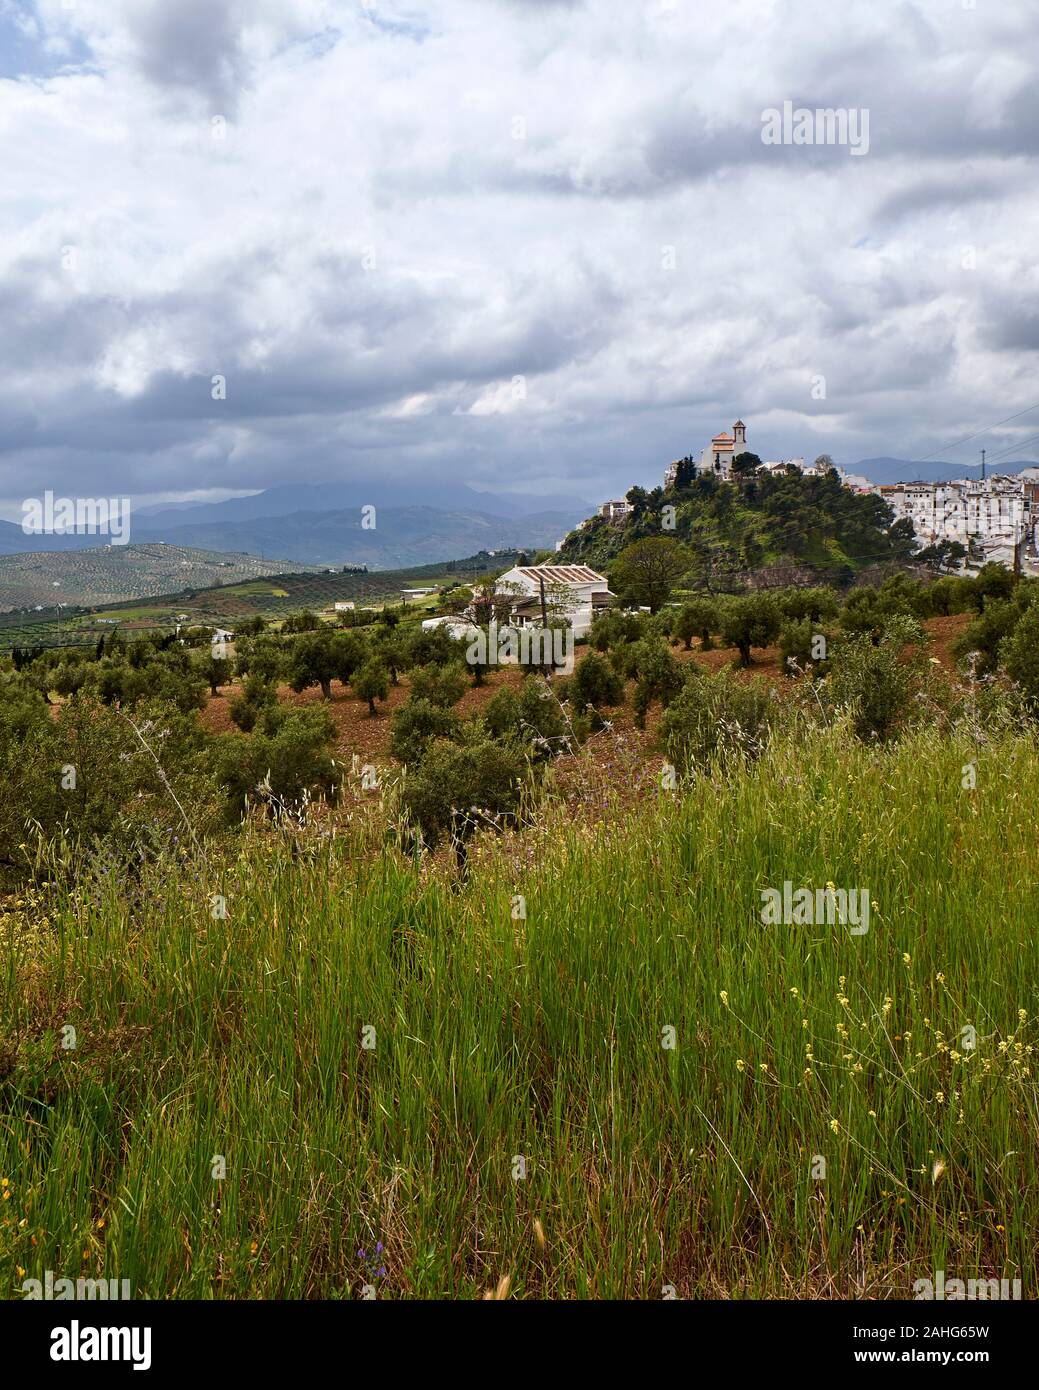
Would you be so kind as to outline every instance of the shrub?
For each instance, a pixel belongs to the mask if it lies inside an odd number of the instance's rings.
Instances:
[[[422,760],[406,774],[402,790],[402,802],[412,823],[430,849],[449,836],[461,866],[465,866],[467,841],[481,827],[491,825],[501,829],[517,817],[529,768],[519,747],[484,737],[461,744],[440,738],[433,741]]]
[[[207,752],[213,743],[192,714],[185,714],[169,703],[151,702],[130,715],[106,706],[88,693],[61,706],[53,719],[39,697],[37,711],[24,685],[4,681],[2,693],[11,697],[0,708],[0,780],[5,790],[0,802],[0,861],[19,874],[32,868],[27,827],[34,823],[49,837],[61,834],[77,853],[105,842],[111,854],[124,864],[190,834],[176,801],[190,813],[193,828],[202,833],[219,812],[219,790]]]
[[[321,619],[316,613],[308,610],[303,610],[298,613],[288,616],[283,622],[281,631],[286,634],[291,634],[315,632],[323,626]]]
[[[417,628],[406,645],[406,664],[408,668],[426,665],[434,665],[443,666],[458,662],[464,653],[464,644],[452,637],[444,627],[428,629]]]
[[[274,719],[264,721],[264,728],[247,737],[240,734],[224,734],[219,737],[216,760],[219,779],[227,797],[231,814],[239,818],[249,797],[263,801],[275,817],[297,807],[306,796],[321,795],[332,797],[337,785],[336,765],[330,751],[335,735],[335,725],[326,709],[318,708],[280,710]]]
[[[526,744],[535,757],[546,758],[570,751],[572,743],[571,731],[554,689],[542,678],[531,676],[524,680],[518,695],[509,687],[501,688],[490,701],[484,714],[484,726],[495,738],[512,738]]]
[[[724,760],[734,757],[756,757],[762,752],[779,720],[779,703],[765,682],[759,679],[749,682],[742,681],[729,670],[688,680],[662,717],[658,742],[665,755],[683,777],[698,769],[706,769],[714,758]]]
[[[1032,712],[1039,712],[1039,604],[1033,602],[1021,616],[1012,633],[1005,638],[999,649],[1000,659],[1008,674],[1020,686]]]
[[[599,652],[606,652],[625,644],[634,642],[644,635],[645,619],[636,614],[626,613],[618,609],[609,609],[594,621],[589,637],[589,645]]]
[[[566,692],[576,711],[582,713],[590,707],[596,710],[621,705],[624,699],[624,681],[611,664],[596,651],[591,651],[577,664],[574,674],[567,684]]]
[[[687,672],[675,658],[662,638],[647,638],[630,648],[632,669],[637,678],[633,701],[636,727],[644,728],[646,714],[653,700],[659,700],[664,708],[680,693],[686,680]]]
[[[321,632],[306,633],[295,641],[290,650],[286,664],[286,674],[291,688],[298,693],[311,686],[319,685],[326,700],[331,698],[331,681],[336,678],[343,684],[349,683],[354,672],[365,662],[366,650],[361,640],[353,633],[327,629]]]
[[[821,625],[808,617],[785,622],[781,628],[779,636],[780,665],[785,674],[792,677],[803,671],[824,669],[830,640],[829,635],[821,630]]]
[[[265,680],[258,674],[251,674],[246,677],[241,693],[233,697],[229,705],[229,711],[232,721],[245,732],[251,732],[262,712],[269,707],[277,703],[276,691],[272,683]]]
[[[921,683],[920,653],[908,654],[903,651],[906,642],[914,639],[913,625],[903,618],[892,620],[876,644],[868,635],[859,635],[837,646],[832,655],[830,675],[827,680],[827,693],[833,705],[850,710],[855,731],[860,738],[887,740],[897,735],[908,724]]]
[[[456,664],[440,667],[431,663],[416,668],[410,673],[411,695],[412,699],[423,699],[443,708],[449,708],[460,700],[466,688],[467,681],[464,668]]]
[[[836,615],[840,606],[837,595],[832,589],[820,586],[789,590],[779,595],[778,602],[782,613],[787,619],[798,620],[808,619],[818,625],[824,617],[832,617]]]
[[[458,739],[462,734],[462,721],[452,710],[432,704],[428,699],[411,699],[394,713],[391,718],[390,753],[397,761],[410,767],[420,762],[432,740],[439,738]]]
[[[990,600],[978,617],[973,620],[953,645],[954,655],[964,659],[975,656],[975,671],[979,676],[992,675],[999,665],[1001,648],[1014,631],[1018,623],[1020,614],[1015,605],[1007,601]]]

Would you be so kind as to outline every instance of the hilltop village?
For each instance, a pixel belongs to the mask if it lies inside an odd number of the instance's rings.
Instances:
[[[993,561],[1028,572],[1039,570],[1039,468],[1027,468],[1014,475],[995,474],[990,476],[941,482],[911,481],[877,485],[837,467],[827,454],[807,464],[804,457],[763,460],[749,447],[746,424],[738,418],[729,430],[718,433],[700,451],[669,463],[663,472],[664,493],[708,477],[719,483],[743,483],[751,479],[795,473],[807,478],[820,478],[834,471],[843,486],[858,494],[878,496],[891,508],[895,521],[909,521],[920,549],[945,544],[969,568]],[[636,504],[628,497],[609,500],[600,505],[597,515],[614,524],[628,520]]]

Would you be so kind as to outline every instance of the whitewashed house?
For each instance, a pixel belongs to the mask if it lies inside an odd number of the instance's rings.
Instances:
[[[540,621],[542,584],[549,611],[567,617],[576,638],[587,636],[596,614],[606,608],[613,597],[605,577],[585,565],[516,566],[499,577],[495,586],[498,591],[515,594],[516,601],[513,606],[513,620],[517,626]]]

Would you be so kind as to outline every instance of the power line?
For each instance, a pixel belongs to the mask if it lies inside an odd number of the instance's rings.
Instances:
[[[1039,402],[1024,410],[987,426],[968,435],[957,441],[939,446],[939,450],[944,452],[960,446],[960,445],[987,433],[991,430],[1014,420],[1039,408]],[[943,462],[943,460],[936,460],[930,455],[929,455],[907,461],[911,464],[923,462]],[[964,464],[963,467],[979,467],[975,464]],[[1010,448],[1023,447],[1023,445],[1014,445]]]

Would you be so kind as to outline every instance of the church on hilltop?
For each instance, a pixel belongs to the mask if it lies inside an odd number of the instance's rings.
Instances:
[[[731,433],[720,433],[713,438],[708,446],[702,449],[696,468],[696,476],[712,475],[721,482],[731,480],[733,460],[748,451],[745,423],[738,419],[733,425]],[[668,465],[664,477],[664,487],[668,488],[674,485],[681,460]]]

